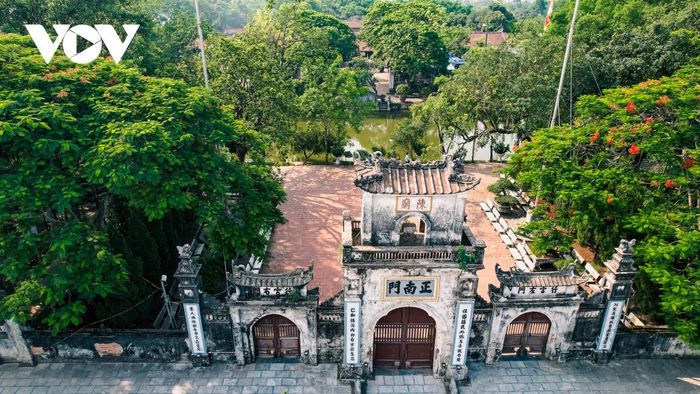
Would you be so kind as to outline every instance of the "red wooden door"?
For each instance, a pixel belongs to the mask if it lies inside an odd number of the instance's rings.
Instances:
[[[285,317],[278,315],[269,315],[259,320],[253,328],[256,353],[257,357],[262,358],[297,358],[300,356],[299,331],[295,324]]]
[[[392,311],[381,319],[375,327],[374,338],[374,366],[378,368],[432,368],[435,337],[435,321],[424,311],[417,308],[401,308]]]
[[[535,312],[531,312],[522,315],[517,318],[508,326],[504,342],[502,354],[507,355],[542,355],[545,351],[549,332],[551,324],[549,319],[545,315]]]

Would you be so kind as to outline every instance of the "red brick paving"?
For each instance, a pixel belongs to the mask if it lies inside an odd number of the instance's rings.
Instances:
[[[314,276],[309,288],[319,287],[321,302],[333,296],[343,289],[343,271],[339,253],[341,240],[342,212],[348,209],[354,217],[359,217],[361,209],[361,190],[354,186],[355,173],[353,167],[323,166],[296,166],[282,168],[287,201],[280,207],[288,223],[276,227],[272,235],[268,259],[262,268],[261,273],[278,273],[291,271],[299,267],[305,267],[314,262]],[[481,178],[481,183],[467,194],[467,206],[468,224],[476,237],[486,242],[485,268],[478,272],[479,279],[478,294],[487,299],[488,284],[498,285],[494,270],[497,262],[505,269],[512,267],[514,262],[507,249],[479,206],[481,201],[494,196],[485,189],[497,180],[499,176],[492,171],[499,165],[490,163],[467,165],[466,170]]]
[[[327,166],[296,166],[282,168],[287,201],[281,205],[281,209],[288,223],[277,226],[272,234],[268,260],[263,266],[261,273],[278,273],[291,271],[299,267],[306,267],[313,261],[314,266],[313,279],[309,284],[309,288],[319,287],[321,303],[333,296],[343,289],[343,272],[340,256],[342,214],[343,210],[349,210],[353,216],[358,217],[361,210],[361,190],[354,186],[355,172],[353,167]]]
[[[465,165],[465,171],[473,174],[481,179],[480,184],[467,194],[467,224],[477,239],[483,240],[487,244],[484,260],[484,269],[477,272],[479,279],[477,293],[488,301],[488,284],[497,285],[499,284],[495,274],[495,265],[500,264],[502,270],[507,270],[514,266],[515,262],[507,248],[481,208],[479,203],[494,198],[494,194],[486,190],[488,186],[494,183],[499,179],[499,174],[492,172],[502,165],[494,163],[478,163]]]

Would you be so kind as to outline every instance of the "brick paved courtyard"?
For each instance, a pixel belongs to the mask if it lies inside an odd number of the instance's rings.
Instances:
[[[280,394],[289,393],[350,394],[352,389],[337,382],[337,367],[333,364],[310,366],[299,364],[281,364],[259,363],[242,367],[228,364],[215,364],[206,368],[192,368],[189,363],[168,364],[154,363],[94,363],[67,363],[41,364],[35,367],[20,367],[15,364],[0,365],[0,394],[9,393],[159,393],[178,394],[201,393],[235,393],[239,394],[268,393]],[[700,393],[700,359],[686,360],[616,360],[607,365],[600,365],[587,361],[560,363],[545,361],[501,361],[492,365],[470,364],[470,385],[460,388],[460,393],[495,392],[580,393]],[[443,383],[429,375],[407,371],[378,371],[374,380],[367,382],[366,394],[393,393],[446,393]]]

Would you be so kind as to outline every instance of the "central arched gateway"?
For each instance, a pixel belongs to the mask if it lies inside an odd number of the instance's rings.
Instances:
[[[374,368],[432,368],[435,338],[435,320],[423,310],[416,308],[406,307],[393,310],[379,320],[375,327],[374,334]]]
[[[299,331],[296,325],[290,320],[280,315],[268,315],[256,322],[253,328],[253,333],[255,344],[256,356],[259,358],[299,358],[300,352]]]
[[[551,324],[550,320],[544,314],[536,312],[531,312],[521,315],[511,322],[507,329],[502,352],[503,355],[518,355],[522,356],[531,355],[543,355],[545,351]]]

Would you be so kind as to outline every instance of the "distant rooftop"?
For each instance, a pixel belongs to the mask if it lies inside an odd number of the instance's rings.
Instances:
[[[486,46],[498,46],[509,38],[509,34],[505,32],[471,32],[469,39],[469,46],[479,46],[480,44]]]

